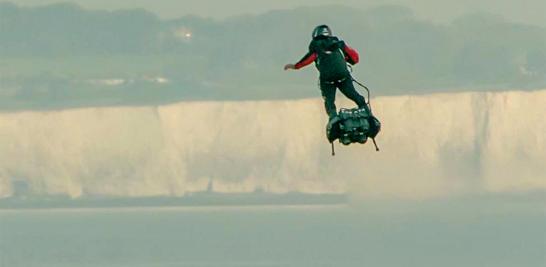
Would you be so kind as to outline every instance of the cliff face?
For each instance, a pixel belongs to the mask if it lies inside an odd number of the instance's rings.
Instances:
[[[15,185],[23,183],[29,194],[43,195],[62,194],[76,197],[84,195],[133,196],[182,195],[187,192],[206,190],[209,179],[214,179],[214,190],[224,192],[247,192],[260,188],[272,192],[351,192],[364,196],[428,197],[475,192],[520,192],[546,189],[546,90],[532,92],[466,93],[386,97],[373,99],[374,114],[383,122],[383,130],[377,139],[382,151],[377,154],[371,145],[338,146],[338,155],[331,158],[324,131],[326,116],[320,99],[288,101],[232,102],[189,102],[157,107],[119,107],[75,109],[59,111],[0,113],[0,197],[10,197],[17,189]],[[339,106],[352,104],[342,101]]]

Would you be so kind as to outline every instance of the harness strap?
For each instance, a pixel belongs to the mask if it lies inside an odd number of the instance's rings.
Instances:
[[[319,86],[320,84],[321,83],[331,84],[340,83],[346,80],[348,78],[346,77],[344,78],[339,80],[333,81],[319,81]]]

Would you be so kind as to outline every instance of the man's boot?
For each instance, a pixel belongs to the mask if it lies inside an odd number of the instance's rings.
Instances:
[[[329,120],[326,127],[326,134],[329,141],[332,142],[337,138],[336,133],[337,132],[332,130],[334,130],[334,127],[340,120],[339,116],[337,115],[337,111],[336,113],[331,113],[329,116]]]

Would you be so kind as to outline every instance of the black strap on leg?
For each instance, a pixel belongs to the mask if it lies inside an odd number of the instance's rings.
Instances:
[[[331,146],[332,156],[335,156],[335,153],[334,142],[331,142]]]

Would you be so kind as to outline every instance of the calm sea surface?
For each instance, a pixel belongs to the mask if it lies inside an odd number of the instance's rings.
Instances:
[[[58,210],[34,210],[0,211],[0,267],[64,267],[97,266],[106,267],[153,266],[160,267],[191,266],[394,266],[441,266],[520,267],[545,266],[546,236],[546,218],[539,202],[495,202],[483,203],[472,201],[444,201],[432,204],[403,204],[318,207],[288,207],[174,208]]]

